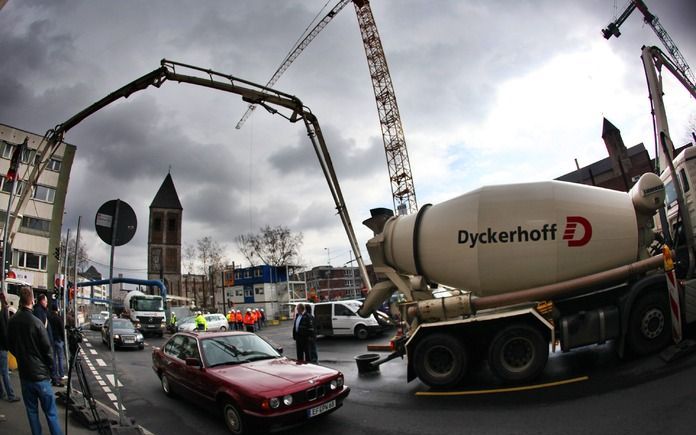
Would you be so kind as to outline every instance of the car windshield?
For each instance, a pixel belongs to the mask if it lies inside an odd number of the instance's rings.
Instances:
[[[209,367],[224,365],[231,365],[267,359],[273,359],[281,356],[272,346],[262,339],[255,335],[249,334],[240,334],[238,335],[227,335],[208,338],[201,340],[201,345],[204,357]]]
[[[134,329],[132,322],[126,319],[114,319],[113,321],[113,325],[114,329]]]
[[[192,317],[187,317],[179,321],[180,324],[190,323],[194,323],[195,321],[195,316],[190,316]]]
[[[94,320],[102,320],[105,318],[100,314],[93,314],[92,316],[91,314],[91,319]]]

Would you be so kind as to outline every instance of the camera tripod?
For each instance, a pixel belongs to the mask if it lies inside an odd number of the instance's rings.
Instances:
[[[66,404],[77,416],[84,424],[92,430],[97,430],[100,435],[106,435],[111,433],[109,421],[100,415],[97,405],[88,383],[82,363],[81,351],[84,353],[80,344],[83,340],[81,328],[69,327],[67,329],[68,346],[70,355],[69,360]],[[84,404],[86,405],[77,405],[70,399],[73,371],[77,377]],[[65,426],[67,435],[67,419],[68,417],[66,412],[66,422]]]

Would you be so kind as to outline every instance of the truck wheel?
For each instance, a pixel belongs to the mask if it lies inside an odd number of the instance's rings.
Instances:
[[[422,382],[431,387],[453,386],[459,383],[466,374],[468,362],[467,352],[464,344],[449,334],[434,334],[426,337],[417,345],[414,354],[414,367],[417,375]]]
[[[358,339],[363,340],[367,339],[369,335],[367,328],[361,325],[358,325],[355,329],[354,334]]]
[[[642,295],[635,301],[631,310],[629,324],[629,329],[627,333],[627,341],[632,351],[637,355],[644,355],[653,353],[667,346],[671,339],[671,314],[669,310],[669,302],[666,292],[659,292],[653,291]]]
[[[545,367],[548,357],[548,342],[538,328],[522,323],[516,323],[508,326],[495,335],[490,345],[488,359],[491,370],[498,378],[506,382],[525,382],[533,379],[538,376]]]

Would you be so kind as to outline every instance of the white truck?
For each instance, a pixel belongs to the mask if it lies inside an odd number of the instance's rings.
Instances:
[[[696,323],[696,280],[694,276],[694,228],[688,221],[696,222],[693,193],[696,170],[696,149],[687,149],[667,168],[672,153],[659,152],[662,175],[644,174],[628,193],[556,181],[485,187],[434,206],[426,205],[416,214],[394,217],[388,209],[372,209],[372,217],[364,222],[375,234],[366,244],[375,272],[388,278],[372,287],[359,314],[365,317],[398,290],[407,298],[398,308],[405,334],[392,342],[394,353],[370,364],[375,366],[400,356],[408,357],[408,381],[418,378],[431,387],[450,387],[461,383],[476,360],[486,360],[493,374],[505,383],[529,382],[539,375],[546,365],[550,348],[564,351],[616,339],[619,354],[642,355],[660,351],[673,341],[679,342],[685,325]],[[658,86],[648,78],[656,111],[657,135],[665,145],[668,134]],[[458,294],[443,298],[432,297],[439,284],[455,288]],[[670,271],[673,253],[677,259],[677,272]],[[679,183],[673,183],[671,173],[678,174]],[[669,193],[665,213],[665,184]],[[663,237],[656,237],[664,225]]]
[[[128,292],[123,301],[124,307],[124,315],[130,319],[136,328],[144,334],[152,334],[162,337],[166,328],[166,319],[164,306],[162,296],[156,295],[149,295],[137,290],[133,290]]]

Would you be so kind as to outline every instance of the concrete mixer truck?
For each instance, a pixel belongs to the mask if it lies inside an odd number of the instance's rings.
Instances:
[[[406,330],[403,336],[393,342],[396,351],[375,364],[400,356],[408,356],[408,381],[418,378],[431,387],[445,387],[460,384],[475,361],[486,360],[493,374],[506,383],[528,382],[538,376],[546,365],[550,348],[564,351],[617,339],[619,352],[641,355],[658,351],[670,343],[672,336],[669,299],[660,246],[655,247],[654,216],[665,200],[664,182],[656,174],[644,174],[628,193],[557,181],[484,187],[442,203],[424,206],[417,214],[393,217],[388,209],[372,209],[372,217],[364,222],[375,234],[366,244],[375,271],[388,279],[373,286],[359,314],[367,315],[398,290],[407,298],[398,310]],[[696,290],[686,287],[690,304],[685,321],[696,321]],[[443,298],[433,298],[433,289],[440,284],[456,289],[454,295]]]
[[[126,295],[123,302],[124,306],[124,315],[132,321],[136,329],[145,334],[153,334],[161,337],[164,333],[166,326],[164,305],[162,296],[156,295],[149,295],[137,290],[131,290]]]

